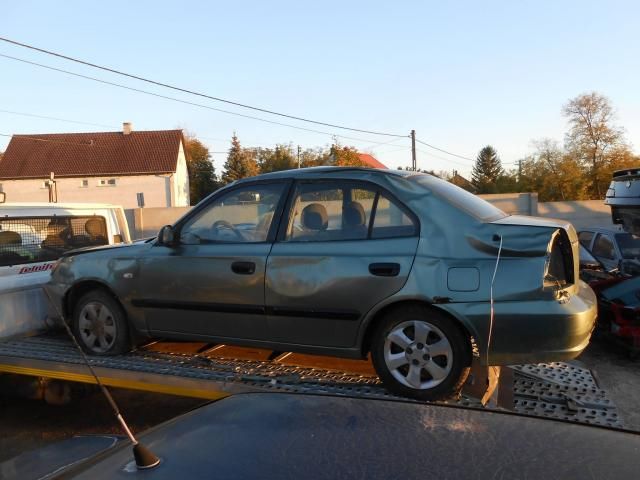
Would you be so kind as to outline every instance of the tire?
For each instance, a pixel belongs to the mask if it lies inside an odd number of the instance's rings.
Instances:
[[[103,290],[92,290],[82,296],[76,304],[73,312],[72,327],[73,333],[83,350],[90,354],[103,356],[121,354],[127,352],[131,349],[130,333],[127,319],[123,309],[114,297]]]
[[[394,394],[425,401],[442,400],[452,397],[460,391],[470,371],[471,358],[471,342],[454,321],[436,310],[415,305],[404,307],[399,307],[385,314],[373,335],[371,350],[373,365],[385,387]]]

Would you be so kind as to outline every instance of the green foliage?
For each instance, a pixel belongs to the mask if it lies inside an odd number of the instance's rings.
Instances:
[[[189,184],[190,204],[194,205],[219,187],[218,181],[208,148],[204,145],[195,137],[185,137],[185,144]]]
[[[231,146],[224,167],[224,171],[222,175],[222,182],[225,184],[244,178],[257,175],[259,171],[254,152],[242,148],[239,140],[234,133],[231,140]]]
[[[477,193],[481,194],[486,193],[498,193],[498,188],[497,183],[499,178],[503,175],[503,171],[501,163],[496,151],[492,146],[487,145],[478,154],[472,173],[472,183]]]
[[[342,146],[335,144],[331,146],[330,153],[333,165],[338,166],[368,166],[365,162],[361,160],[357,150],[354,147]]]
[[[263,148],[257,149],[256,153],[257,161],[259,167],[260,173],[266,173],[276,171],[287,170],[297,168],[297,152],[294,154],[293,148],[291,144],[287,145],[279,144],[273,149]]]

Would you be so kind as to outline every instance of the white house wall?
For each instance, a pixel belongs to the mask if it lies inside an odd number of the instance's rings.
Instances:
[[[182,142],[180,144],[177,162],[177,168],[176,172],[172,178],[173,184],[173,206],[179,207],[190,206],[189,189],[189,181],[186,160]]]
[[[145,207],[160,207],[183,206],[188,205],[188,178],[186,174],[186,164],[182,153],[184,168],[182,175],[186,178],[186,187],[184,180],[181,188],[176,188],[174,178],[177,174],[133,176],[62,178],[57,179],[58,202],[96,202],[120,205],[124,208],[138,208],[136,193],[140,192],[144,193]],[[48,189],[42,187],[45,178],[37,180],[0,180],[0,190],[5,192],[7,196],[6,202],[47,202],[49,198]],[[98,182],[102,179],[107,180],[111,178],[116,178],[116,186],[100,186]],[[174,189],[177,203],[172,204],[172,198]],[[82,187],[82,180],[88,180],[88,187]]]

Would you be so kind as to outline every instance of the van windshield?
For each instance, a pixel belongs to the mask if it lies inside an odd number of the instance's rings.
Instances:
[[[0,266],[6,266],[55,260],[70,250],[84,247],[106,245],[108,241],[106,222],[105,218],[100,216],[82,216],[10,217],[0,218]]]

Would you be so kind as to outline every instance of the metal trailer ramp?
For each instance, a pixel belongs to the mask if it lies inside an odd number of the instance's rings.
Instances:
[[[262,358],[252,359],[221,355],[220,346],[179,353],[184,348],[173,348],[190,344],[154,343],[124,355],[103,357],[91,356],[89,360],[104,384],[109,386],[209,399],[217,399],[230,394],[257,391],[281,391],[301,393],[328,394],[373,398],[400,398],[388,393],[373,372],[364,371],[359,373],[287,362],[287,353],[273,359]],[[557,362],[553,363],[508,367],[513,375],[513,383],[506,388],[512,389],[513,411],[533,415],[606,426],[623,427],[614,403],[597,383],[591,371],[574,364]],[[38,335],[0,341],[0,372],[93,384],[95,382],[81,356],[66,336],[56,333]],[[482,408],[480,400],[462,395],[458,398],[443,403]]]

